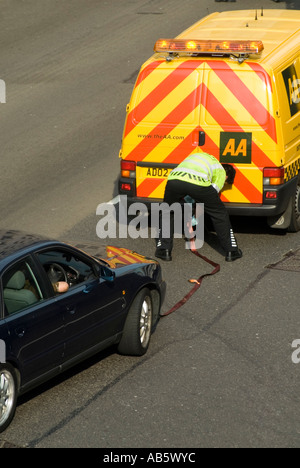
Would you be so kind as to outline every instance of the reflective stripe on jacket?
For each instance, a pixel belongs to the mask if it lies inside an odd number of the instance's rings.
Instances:
[[[206,153],[196,153],[189,156],[174,169],[173,169],[169,175],[168,180],[180,180],[201,186],[207,187],[211,185],[219,192],[223,188],[225,181],[226,173],[223,167],[215,157]]]

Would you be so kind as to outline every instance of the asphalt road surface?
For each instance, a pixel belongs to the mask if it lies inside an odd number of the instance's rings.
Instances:
[[[300,387],[300,365],[292,361],[292,342],[300,337],[299,298],[300,266],[291,271],[266,268],[282,259],[287,252],[300,249],[300,234],[284,234],[268,229],[263,219],[233,219],[234,230],[245,257],[234,264],[226,264],[214,236],[207,234],[201,253],[222,266],[217,275],[205,279],[201,287],[185,306],[161,321],[145,358],[120,357],[114,350],[104,352],[22,398],[11,426],[0,437],[0,446],[129,448],[228,447],[299,447]],[[1,213],[0,228],[19,229],[74,241],[101,242],[96,234],[97,205],[115,198],[119,164],[118,159],[126,108],[140,65],[151,55],[156,38],[174,36],[209,12],[245,8],[300,8],[299,1],[276,3],[270,0],[240,0],[228,3],[199,0],[45,0],[0,0],[0,78],[6,83],[6,103],[0,103],[1,172],[0,197]],[[211,267],[186,250],[182,239],[176,239],[172,263],[162,264],[168,290],[163,312],[167,310],[190,290],[189,279],[211,271]],[[150,256],[154,254],[153,239],[101,239],[101,241],[131,248]]]

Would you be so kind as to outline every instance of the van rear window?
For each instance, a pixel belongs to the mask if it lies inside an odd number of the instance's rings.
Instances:
[[[247,71],[242,70],[238,72],[234,72],[229,69],[210,70],[206,75],[207,79],[207,83],[203,90],[202,97],[202,102],[204,106],[204,115],[202,115],[203,123],[211,126],[218,125],[224,128],[229,127],[238,129],[243,128],[256,127],[257,124],[263,127],[267,127],[270,120],[269,105],[270,107],[269,92],[272,92],[268,87],[265,75],[261,72]]]
[[[187,68],[181,68],[176,70],[162,69],[156,70],[142,81],[136,90],[133,102],[134,109],[132,117],[135,124],[142,122],[154,126],[161,123],[175,126],[184,120],[186,124],[194,124],[199,118],[200,86],[200,71]]]
[[[150,73],[144,71],[134,92],[132,103],[131,121],[133,125],[143,125],[154,127],[158,125],[176,127],[179,123],[183,126],[217,126],[225,129],[230,127],[231,131],[241,131],[241,128],[255,128],[259,125],[266,129],[269,125],[271,117],[270,112],[271,99],[268,97],[271,92],[269,81],[264,71],[255,71],[249,68],[234,70],[224,63],[209,61],[194,61],[179,65],[176,69],[170,68],[157,68]]]

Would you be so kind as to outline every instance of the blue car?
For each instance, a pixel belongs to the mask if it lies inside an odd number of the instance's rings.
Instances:
[[[120,353],[139,356],[145,354],[149,346],[150,338],[158,322],[166,288],[163,280],[159,263],[129,250],[110,246],[102,247],[95,245],[74,245],[14,231],[0,232],[0,267],[1,289],[0,332],[0,432],[4,431],[13,419],[18,396],[105,348],[116,344]]]

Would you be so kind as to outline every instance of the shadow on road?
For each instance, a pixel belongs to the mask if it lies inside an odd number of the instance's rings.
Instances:
[[[300,0],[286,0],[286,8],[289,9],[300,10]]]

